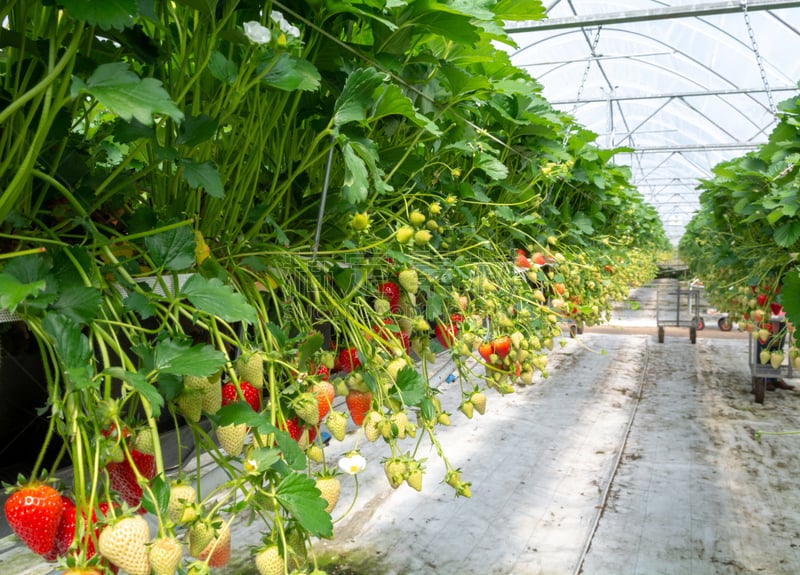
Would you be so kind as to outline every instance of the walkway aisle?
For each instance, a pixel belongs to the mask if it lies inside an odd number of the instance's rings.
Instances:
[[[746,342],[699,338],[696,346],[690,346],[684,339],[667,338],[664,344],[651,343],[644,392],[609,503],[584,565],[585,574],[649,575],[656,574],[754,574],[786,575],[800,573],[797,539],[800,518],[797,507],[797,437],[787,436],[764,436],[760,442],[754,440],[754,431],[798,429],[798,392],[769,392],[764,406],[755,405],[748,391],[749,379]],[[781,485],[781,477],[791,477],[791,485]]]
[[[442,401],[455,423],[441,434],[442,445],[456,467],[461,467],[464,479],[472,482],[472,499],[455,499],[451,488],[440,483],[445,471],[431,452],[423,491],[420,495],[403,484],[396,492],[387,487],[379,461],[370,457],[373,446],[361,444],[362,453],[369,459],[368,470],[360,483],[370,491],[361,493],[355,509],[337,528],[335,541],[320,543],[318,548],[342,553],[344,562],[382,566],[377,572],[391,575],[553,574],[573,574],[598,514],[604,488],[612,471],[638,390],[647,337],[643,336],[585,336],[552,355],[551,378],[506,397],[491,394],[486,416],[469,422],[456,410],[461,395],[456,384],[449,384]],[[338,508],[346,508],[348,494],[344,494]]]

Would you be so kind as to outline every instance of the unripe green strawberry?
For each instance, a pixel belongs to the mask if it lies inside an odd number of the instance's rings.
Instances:
[[[230,457],[237,457],[242,453],[244,445],[244,441],[248,432],[247,424],[242,423],[240,424],[231,424],[217,427],[216,432],[217,437],[222,448]]]
[[[364,416],[364,419],[362,425],[365,437],[369,442],[375,442],[381,435],[381,425],[384,419],[377,411],[371,410]]]
[[[188,484],[176,481],[171,484],[167,513],[170,520],[177,524],[191,523],[196,517],[196,513],[195,504],[197,500],[195,488]]]
[[[392,457],[384,460],[384,469],[386,476],[390,483],[393,489],[397,489],[403,482],[408,471],[407,463],[398,457]]]
[[[321,476],[316,479],[315,484],[317,488],[321,492],[321,496],[327,503],[325,510],[328,514],[332,511],[339,499],[341,491],[341,487],[339,479],[334,476]]]
[[[140,515],[134,516],[126,516],[114,523],[107,525],[100,533],[98,540],[98,548],[101,554],[114,565],[125,571],[130,575],[150,575],[150,565],[147,545],[150,539],[150,529],[146,520]]]
[[[405,478],[407,484],[417,491],[422,491],[423,470],[419,467],[415,467],[410,469]]]
[[[331,411],[326,420],[326,425],[332,436],[338,441],[342,441],[346,435],[347,417],[346,413],[335,411]]]
[[[469,399],[470,402],[478,412],[479,414],[484,415],[485,411],[487,399],[485,394],[477,391],[472,393]]]
[[[319,422],[319,412],[316,395],[309,392],[302,392],[292,403],[292,407],[299,418],[311,426],[317,425]]]
[[[210,520],[202,518],[193,522],[188,531],[189,554],[193,557],[198,558],[215,536],[215,530]]]
[[[403,289],[412,294],[416,294],[419,288],[419,280],[417,272],[412,269],[404,269],[398,273],[398,281]]]
[[[403,411],[399,411],[391,415],[390,420],[396,431],[396,437],[403,440],[406,436],[406,431],[409,423],[407,414]]]
[[[203,402],[203,396],[201,391],[186,389],[179,394],[175,400],[180,413],[187,421],[195,423],[199,422],[202,416]]]
[[[410,213],[409,218],[410,223],[414,226],[419,226],[423,224],[426,220],[426,216],[420,211],[415,209]]]
[[[154,440],[152,430],[146,427],[137,431],[134,440],[133,447],[140,452],[149,455],[154,455]]]
[[[264,366],[263,357],[257,352],[245,352],[237,359],[235,368],[240,380],[246,381],[256,388],[261,390],[264,386]]]
[[[222,389],[218,379],[208,379],[207,385],[204,387],[202,397],[202,408],[206,413],[213,414],[217,413],[221,407],[222,403]]]
[[[312,443],[306,450],[306,456],[312,461],[317,463],[321,463],[324,459],[324,452],[322,448],[316,443]]]
[[[182,546],[174,537],[165,537],[154,540],[151,544],[148,552],[151,569],[154,575],[174,575],[181,560],[183,551]]]
[[[432,238],[432,234],[429,230],[425,229],[421,229],[416,231],[414,235],[414,243],[418,246],[422,246],[428,244]]]
[[[258,551],[255,557],[255,563],[260,575],[283,575],[285,565],[284,560],[276,544],[270,544]]]
[[[402,225],[397,231],[395,236],[399,244],[404,244],[410,240],[414,233],[414,229],[410,226],[406,225]]]
[[[463,401],[459,407],[459,409],[470,420],[473,416],[475,407],[472,403],[468,401]]]

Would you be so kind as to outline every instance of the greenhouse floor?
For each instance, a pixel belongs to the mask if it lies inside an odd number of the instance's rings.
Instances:
[[[460,397],[457,382],[443,387],[443,402],[453,414],[453,425],[441,434],[442,447],[464,479],[472,482],[472,499],[455,498],[451,488],[441,483],[444,469],[433,451],[418,454],[429,461],[422,494],[403,485],[394,492],[383,477],[379,459],[385,452],[362,442],[359,447],[370,463],[359,481],[359,497],[351,511],[337,523],[335,540],[316,543],[317,551],[333,561],[330,574],[384,575],[571,574],[604,575],[800,573],[800,488],[800,452],[795,435],[769,435],[800,429],[800,391],[768,391],[764,404],[755,404],[751,392],[746,335],[735,331],[724,333],[711,320],[692,346],[687,329],[669,328],[663,345],[657,341],[652,290],[642,289],[633,294],[643,305],[616,310],[611,326],[589,329],[552,354],[549,378],[505,397],[491,394],[486,414],[469,421],[455,410]],[[344,493],[334,515],[347,509],[355,482],[343,477]]]

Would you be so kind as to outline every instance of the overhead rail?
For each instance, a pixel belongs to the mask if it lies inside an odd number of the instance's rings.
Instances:
[[[729,0],[724,2],[714,2],[649,9],[593,14],[516,23],[510,22],[506,23],[505,29],[508,34],[515,34],[536,31],[590,27],[668,19],[708,16],[768,10],[776,10],[800,7],[800,0],[749,0],[745,6],[741,0]]]
[[[721,89],[702,91],[669,92],[626,96],[616,96],[612,94],[604,97],[589,98],[585,98],[579,101],[574,99],[558,100],[554,100],[550,102],[553,105],[568,105],[578,103],[582,104],[591,103],[608,103],[608,101],[633,101],[653,99],[672,99],[714,96],[741,95],[760,93],[766,93],[766,89],[762,87],[749,89],[740,88],[732,89]],[[770,92],[798,92],[798,86],[792,84],[792,86],[771,87]]]

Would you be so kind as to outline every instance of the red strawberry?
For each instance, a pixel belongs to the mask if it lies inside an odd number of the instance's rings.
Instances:
[[[494,352],[494,347],[493,342],[489,341],[488,342],[484,342],[480,344],[478,350],[482,358],[487,362],[491,362],[491,356]]]
[[[530,261],[525,254],[524,250],[520,249],[517,249],[515,259],[515,266],[526,269],[531,267]]]
[[[259,390],[249,383],[245,381],[240,381],[240,387],[245,400],[252,408],[254,411],[259,412],[261,400]],[[227,382],[222,387],[222,406],[238,401],[240,399],[237,388],[233,382]]]
[[[774,315],[779,315],[782,313],[783,309],[781,304],[775,302],[771,302],[770,305],[771,313]]]
[[[44,557],[49,561],[54,561],[58,558],[66,555],[76,536],[77,516],[75,503],[69,497],[62,497],[63,509],[55,545]],[[82,546],[85,551],[85,558],[88,562],[95,554],[95,541],[99,534],[99,530],[96,526],[97,520],[97,514],[93,509],[91,521],[84,524],[84,538]],[[107,502],[102,502],[97,505],[103,518],[105,516],[110,506]],[[94,535],[89,534],[94,529]],[[85,519],[85,513],[82,514]]]
[[[326,381],[329,379],[330,372],[329,368],[325,365],[319,365],[316,369],[315,374],[319,376],[321,380]]]
[[[352,419],[355,424],[359,426],[363,423],[365,416],[371,405],[372,394],[368,391],[360,391],[351,389],[346,396],[346,403]]]
[[[758,294],[756,298],[758,306],[762,307],[766,304],[767,300],[767,298],[766,294],[761,293],[763,294]]]
[[[321,422],[330,409],[335,395],[335,391],[333,385],[327,381],[322,381],[314,384],[310,387],[310,391],[316,395],[317,404],[319,416],[319,420]]]
[[[346,348],[341,351],[338,357],[340,365],[342,370],[348,373],[361,366],[361,362],[358,356],[357,348]]]
[[[136,474],[130,461],[126,458],[119,462],[109,462],[106,466],[110,481],[111,488],[118,492],[123,501],[133,508],[140,504],[142,496],[142,489],[137,480]],[[156,475],[156,463],[153,455],[143,453],[134,448],[131,452],[132,463],[143,477],[149,480]]]
[[[47,485],[32,483],[18,488],[10,495],[5,504],[5,513],[8,524],[19,538],[36,554],[45,555],[54,547],[63,510],[63,503],[61,495],[53,488]]]
[[[453,313],[450,317],[450,323],[446,324],[438,321],[435,327],[435,332],[437,339],[442,346],[446,348],[450,347],[458,333],[458,327],[464,320],[463,314]]]
[[[539,266],[542,266],[546,264],[546,262],[545,258],[543,254],[539,252],[538,252],[533,255],[533,263]]]
[[[502,336],[494,339],[493,344],[494,353],[501,359],[505,358],[508,354],[510,349],[511,344],[511,340],[509,336]]]
[[[378,292],[389,301],[391,312],[396,314],[399,310],[399,305],[401,290],[397,283],[393,282],[384,282],[378,285]]]
[[[304,427],[297,416],[293,418],[286,420],[286,430],[293,439],[304,448],[316,438],[317,431],[316,427]]]

